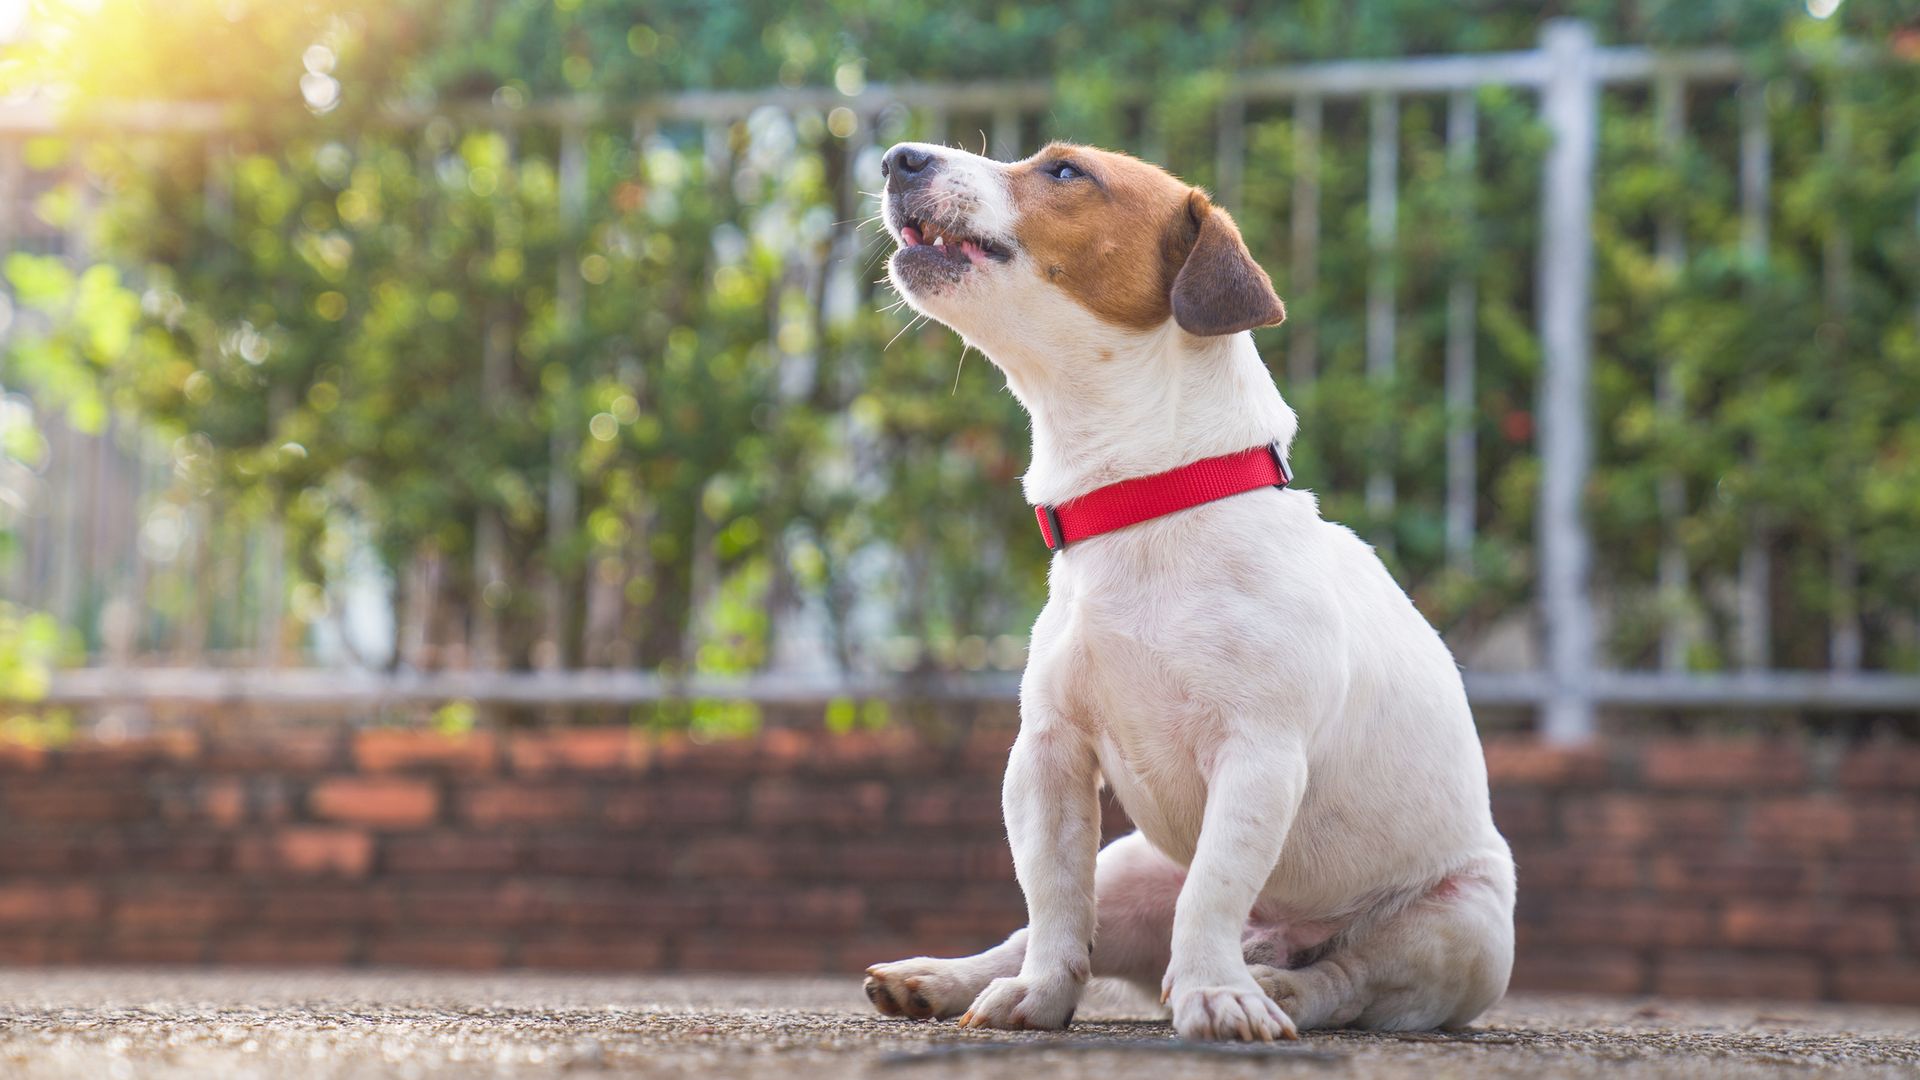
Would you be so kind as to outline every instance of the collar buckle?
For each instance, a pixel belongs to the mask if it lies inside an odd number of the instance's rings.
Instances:
[[[1043,540],[1050,552],[1060,552],[1068,545],[1057,509],[1053,504],[1043,504],[1034,508],[1040,519],[1043,530]]]
[[[1277,488],[1285,488],[1290,484],[1293,477],[1289,461],[1278,440],[1267,444],[1267,450],[1279,474],[1278,482],[1272,485]]]

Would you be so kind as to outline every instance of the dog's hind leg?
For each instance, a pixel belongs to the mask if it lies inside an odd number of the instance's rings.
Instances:
[[[1174,905],[1186,871],[1134,832],[1114,841],[1099,852],[1095,875],[1098,921],[1092,960],[1093,975],[1125,979],[1151,992],[1157,989],[1167,965]],[[922,957],[869,967],[864,991],[882,1013],[925,1019],[960,1016],[992,980],[1018,974],[1024,959],[1028,931],[1020,929],[1000,945],[974,956],[950,959]]]
[[[1409,906],[1363,929],[1316,962],[1291,970],[1259,965],[1250,970],[1264,991],[1303,1029],[1351,1027],[1376,1030],[1423,1030],[1464,1026],[1499,999],[1505,991],[1513,957],[1513,887],[1510,868],[1491,867],[1484,873],[1453,874]]]

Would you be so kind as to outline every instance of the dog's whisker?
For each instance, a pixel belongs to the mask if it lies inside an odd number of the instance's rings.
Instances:
[[[913,329],[920,320],[914,319],[908,321],[882,348],[883,354],[887,351],[903,336]]]

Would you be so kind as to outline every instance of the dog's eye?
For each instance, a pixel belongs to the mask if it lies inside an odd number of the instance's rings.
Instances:
[[[1070,162],[1062,160],[1051,163],[1044,168],[1045,174],[1059,180],[1068,180],[1080,178],[1086,175],[1083,171]]]

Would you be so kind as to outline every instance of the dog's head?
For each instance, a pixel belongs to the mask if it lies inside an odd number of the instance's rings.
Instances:
[[[1211,338],[1280,323],[1286,312],[1267,275],[1252,258],[1231,218],[1199,189],[1186,185],[1160,168],[1120,153],[1056,142],[1023,162],[1003,163],[951,148],[904,142],[884,156],[886,226],[899,245],[888,266],[892,283],[914,307],[988,349],[1012,341],[1058,348],[1108,334],[1151,333],[1175,324],[1187,334]]]

